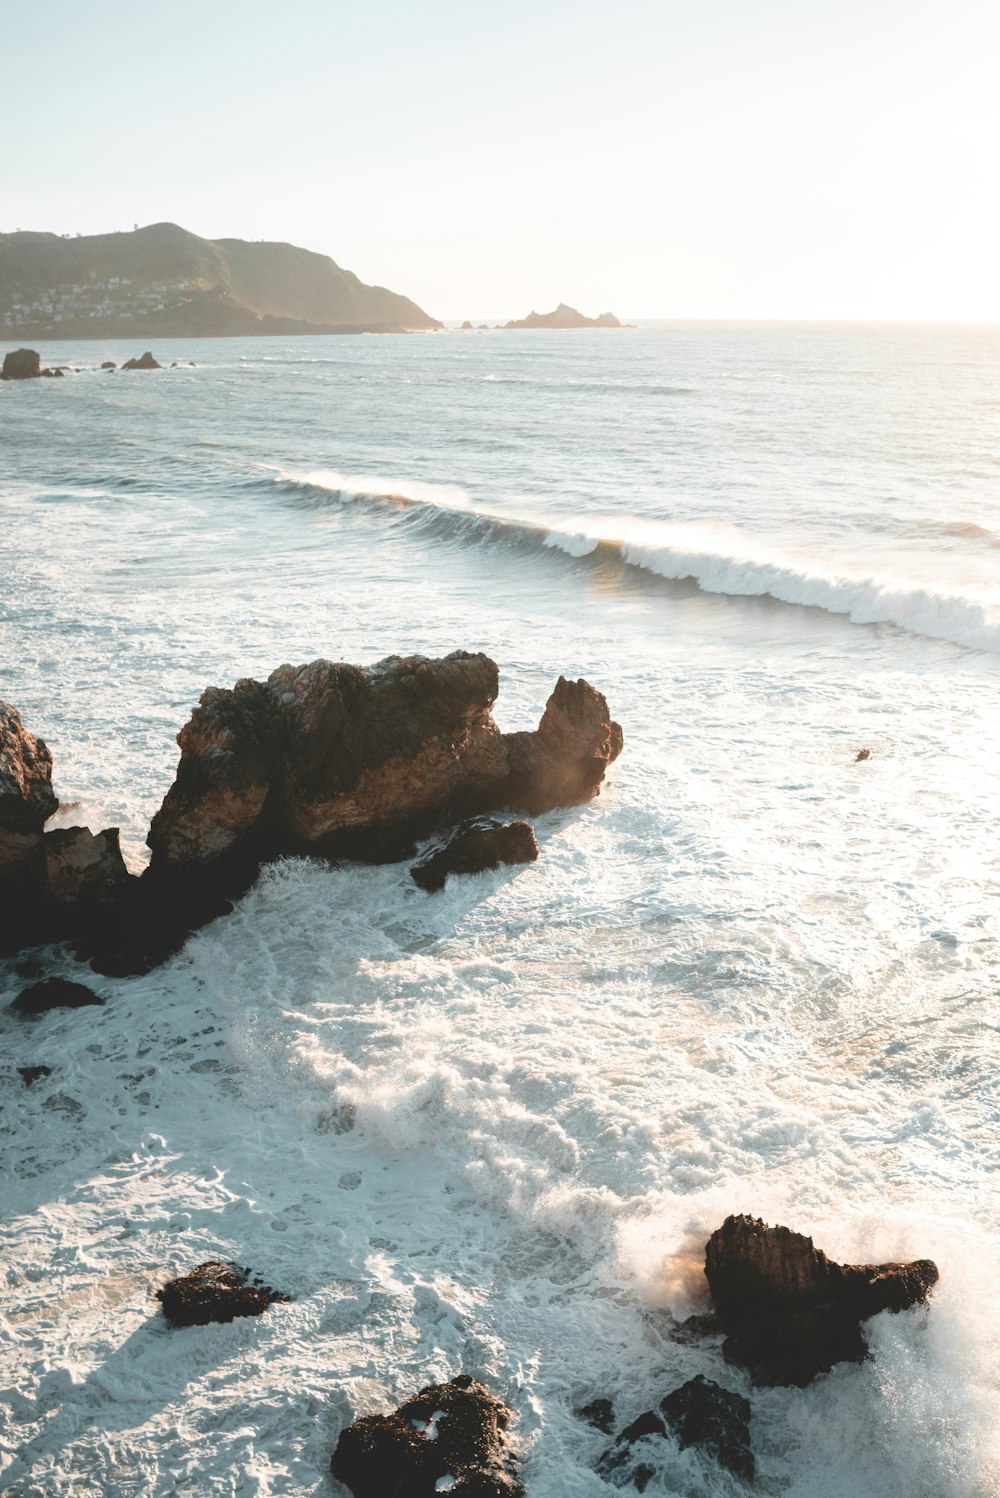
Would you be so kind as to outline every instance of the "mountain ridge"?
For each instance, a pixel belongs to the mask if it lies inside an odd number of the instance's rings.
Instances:
[[[166,221],[125,232],[67,238],[43,230],[0,233],[0,331],[9,338],[144,336],[211,336],[280,333],[383,332],[437,329],[442,325],[410,299],[383,287],[368,285],[327,256],[283,242],[204,238]]]

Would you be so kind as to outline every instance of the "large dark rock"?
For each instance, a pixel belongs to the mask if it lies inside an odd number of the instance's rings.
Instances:
[[[42,372],[41,358],[37,351],[23,348],[8,352],[4,357],[2,368],[2,378],[11,380],[39,377]]]
[[[273,1303],[287,1301],[288,1297],[272,1289],[257,1278],[252,1278],[249,1270],[229,1262],[209,1261],[198,1266],[189,1274],[169,1282],[156,1293],[166,1319],[174,1326],[206,1325],[211,1322],[230,1322],[239,1317],[260,1315]]]
[[[303,667],[283,666],[263,683],[244,679],[232,691],[210,688],[178,738],[182,753],[177,776],[148,834],[154,872],[299,852],[377,861],[401,857],[441,821],[508,807],[538,812],[588,799],[597,792],[608,763],[621,751],[621,730],[610,719],[605,699],[585,682],[558,681],[537,732],[502,735],[490,715],[498,690],[497,666],[484,655],[457,651],[442,659],[391,657],[368,669],[320,660]]]
[[[755,1465],[750,1445],[749,1423],[751,1411],[747,1399],[699,1375],[664,1398],[656,1409],[643,1413],[620,1433],[615,1442],[599,1460],[598,1471],[617,1485],[629,1483],[644,1492],[656,1470],[651,1460],[652,1448],[646,1446],[638,1453],[632,1451],[636,1443],[650,1437],[657,1438],[674,1437],[681,1448],[696,1446],[721,1466],[748,1482],[753,1482]]]
[[[860,1361],[867,1352],[861,1323],[882,1310],[899,1311],[924,1301],[938,1278],[938,1268],[929,1260],[877,1265],[839,1265],[815,1248],[811,1239],[781,1226],[770,1227],[748,1215],[730,1216],[707,1242],[705,1271],[718,1315],[728,1335],[723,1351],[728,1360],[749,1368],[755,1383],[804,1385],[839,1361]]]
[[[36,1016],[56,1008],[74,1008],[104,1004],[105,1000],[83,984],[60,978],[52,978],[34,983],[21,992],[9,1007],[22,1015]]]
[[[52,1068],[44,1063],[35,1065],[23,1066],[17,1068],[25,1087],[30,1088],[37,1081],[51,1074]]]
[[[124,362],[120,368],[125,371],[140,370],[158,370],[162,368],[150,351],[146,351],[138,358],[132,358]]]
[[[348,1487],[356,1498],[434,1498],[444,1490],[453,1498],[518,1498],[525,1491],[518,1478],[518,1463],[508,1445],[507,1433],[512,1413],[482,1384],[465,1374],[445,1383],[426,1387],[391,1414],[362,1417],[342,1432],[330,1465],[334,1477]]]
[[[412,867],[411,876],[418,885],[429,892],[442,889],[449,875],[470,875],[502,865],[518,865],[538,860],[538,846],[532,825],[525,821],[502,823],[489,819],[475,819],[460,826],[442,847]]]

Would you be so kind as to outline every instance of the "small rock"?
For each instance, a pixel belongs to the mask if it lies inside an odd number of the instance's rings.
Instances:
[[[538,859],[538,846],[532,825],[525,821],[502,823],[489,819],[475,819],[460,826],[443,847],[411,868],[411,878],[427,892],[441,890],[450,874],[470,875],[502,865],[524,864]]]
[[[448,1492],[455,1498],[520,1498],[524,1491],[517,1474],[518,1462],[509,1448],[506,1433],[512,1417],[510,1411],[482,1384],[465,1374],[447,1383],[427,1386],[390,1415],[366,1415],[342,1431],[331,1464],[332,1474],[358,1498],[403,1498],[436,1498],[437,1493]]]
[[[155,1294],[162,1306],[164,1316],[172,1326],[206,1325],[211,1322],[229,1322],[238,1317],[261,1315],[270,1304],[290,1299],[256,1279],[251,1279],[249,1270],[229,1262],[209,1261],[196,1267],[190,1274],[169,1282]]]
[[[610,1435],[614,1427],[614,1407],[612,1401],[606,1398],[597,1398],[577,1411],[577,1417],[603,1433]]]
[[[52,1067],[42,1064],[32,1066],[26,1066],[17,1068],[26,1088],[31,1087],[35,1081],[51,1074]]]
[[[56,1008],[75,1008],[104,1004],[105,1000],[85,985],[60,978],[51,978],[33,984],[23,990],[9,1007],[20,1014],[32,1016],[39,1015]]]
[[[116,362],[108,360],[101,363],[100,368],[106,371],[113,371],[117,369]]]
[[[2,377],[9,380],[32,378],[40,376],[42,372],[41,359],[37,351],[23,348],[7,353],[4,358],[2,368]]]
[[[855,762],[861,762],[867,760],[871,757],[871,750],[867,747],[862,747],[857,754]]]
[[[146,351],[140,357],[127,360],[121,367],[124,371],[139,370],[158,370],[162,368],[150,351]]]
[[[667,1428],[676,1438],[682,1448],[696,1446],[709,1454],[722,1466],[748,1482],[754,1480],[755,1462],[750,1446],[750,1403],[744,1398],[699,1375],[661,1401],[659,1408]]]

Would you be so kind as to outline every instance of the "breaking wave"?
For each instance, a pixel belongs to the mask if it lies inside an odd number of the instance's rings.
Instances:
[[[817,569],[760,544],[729,526],[626,520],[598,525],[587,521],[578,530],[522,516],[504,516],[478,509],[461,486],[399,480],[373,475],[345,475],[328,469],[299,474],[275,468],[273,482],[326,503],[330,498],[413,510],[418,523],[444,539],[513,544],[531,549],[552,548],[576,560],[615,552],[623,563],[671,581],[692,581],[705,593],[736,597],[768,598],[791,606],[817,608],[860,625],[891,625],[910,634],[943,640],[976,651],[1000,652],[1000,604],[972,591],[947,590],[888,576]]]

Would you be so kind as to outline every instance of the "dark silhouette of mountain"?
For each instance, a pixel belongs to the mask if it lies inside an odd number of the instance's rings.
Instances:
[[[567,328],[606,327],[618,328],[622,326],[616,316],[610,312],[602,313],[596,318],[588,318],[575,309],[565,304],[560,303],[556,310],[547,314],[541,314],[533,311],[524,319],[507,321],[505,327],[511,329],[544,328],[563,329]]]
[[[423,330],[442,326],[408,298],[381,287],[368,286],[326,256],[283,243],[203,239],[173,224],[162,223],[124,233],[68,238],[49,233],[23,232],[0,234],[0,331],[12,338],[139,336],[180,336]]]

